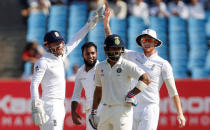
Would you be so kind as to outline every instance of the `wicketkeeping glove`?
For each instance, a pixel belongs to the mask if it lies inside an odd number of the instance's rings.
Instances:
[[[34,124],[40,126],[44,125],[49,119],[49,117],[45,112],[43,106],[43,101],[39,99],[34,99],[36,100],[32,100],[32,119]]]
[[[96,130],[99,122],[99,116],[96,115],[97,111],[93,109],[91,112],[91,113],[88,118],[90,123],[92,127],[92,128]]]
[[[103,5],[103,6],[96,10],[88,21],[87,24],[88,28],[90,29],[94,29],[95,25],[96,27],[97,22],[101,21],[101,19],[102,21],[105,16],[104,17],[105,5]]]
[[[137,101],[134,94],[131,92],[129,92],[125,98],[125,102],[132,105],[133,106],[137,106]]]

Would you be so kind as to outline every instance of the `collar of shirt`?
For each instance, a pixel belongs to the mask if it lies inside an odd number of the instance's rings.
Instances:
[[[45,54],[46,58],[47,57],[55,59],[60,59],[58,58],[62,56],[60,56],[56,57],[54,54],[47,52]]]
[[[88,72],[95,71],[96,67],[99,62],[98,59],[94,67],[92,68],[87,72],[86,72],[85,67],[85,63],[82,67],[82,71],[88,73]]]
[[[158,56],[158,52],[157,51],[149,57],[145,56],[145,54],[143,55],[144,57],[144,59],[151,60],[157,57]]]
[[[114,63],[116,64],[112,67],[110,65],[107,60],[109,59],[106,59],[106,64],[108,65],[112,68],[117,65],[120,65],[122,62],[122,56],[120,56],[120,59],[116,62],[118,63]]]

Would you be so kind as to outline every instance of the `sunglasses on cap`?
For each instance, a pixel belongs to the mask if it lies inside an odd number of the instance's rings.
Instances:
[[[151,38],[141,38],[141,42],[144,43],[148,42],[151,43],[151,42],[155,42],[155,39]]]

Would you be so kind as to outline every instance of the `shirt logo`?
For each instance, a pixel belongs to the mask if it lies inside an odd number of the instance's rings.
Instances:
[[[143,62],[136,58],[136,61],[140,63],[141,64],[143,64]]]
[[[151,68],[151,70],[154,70],[155,66],[155,64],[153,64]]]
[[[121,68],[117,68],[117,73],[121,73],[122,71],[122,69]]]
[[[38,70],[39,72],[39,67],[37,65],[35,68],[36,73]]]
[[[104,75],[104,71],[105,70],[101,69],[101,74],[102,78]]]

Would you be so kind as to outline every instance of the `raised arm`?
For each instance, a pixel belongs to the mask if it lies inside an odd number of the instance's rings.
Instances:
[[[87,34],[91,29],[94,29],[97,23],[98,22],[102,20],[103,19],[103,15],[105,8],[105,6],[103,6],[101,7],[94,12],[92,17],[88,20],[84,27],[77,32],[66,46],[67,51],[66,54],[68,55],[74,48],[78,46],[78,45]]]
[[[105,14],[104,23],[103,21],[104,26],[105,36],[105,38],[110,35],[112,34],[111,29],[109,24],[111,15],[111,13],[108,7],[106,7]]]

